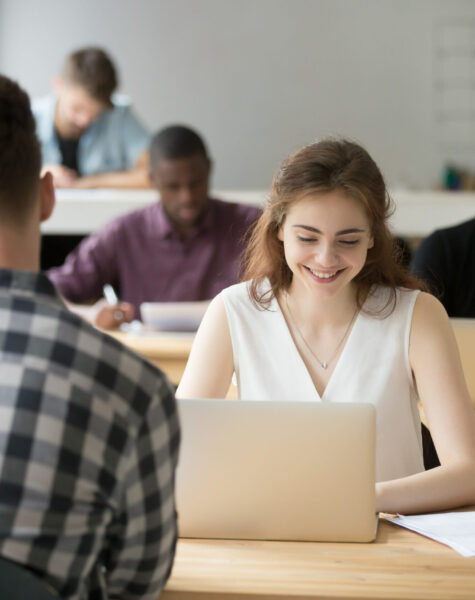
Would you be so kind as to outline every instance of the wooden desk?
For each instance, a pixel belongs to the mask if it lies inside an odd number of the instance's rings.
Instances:
[[[184,370],[190,352],[194,337],[193,333],[174,334],[160,333],[153,333],[145,335],[140,334],[134,335],[129,333],[108,331],[108,333],[159,367],[166,373],[170,380],[174,385],[178,385]]]
[[[381,520],[376,541],[371,544],[237,541],[219,540],[179,540],[175,562],[171,577],[159,600],[279,600],[295,598],[299,600],[322,599],[359,600],[375,599],[394,600],[456,600],[473,600],[475,596],[475,558],[464,558],[451,549],[417,534]]]

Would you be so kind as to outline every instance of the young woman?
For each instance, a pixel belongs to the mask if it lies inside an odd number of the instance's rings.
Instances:
[[[244,400],[293,400],[374,403],[377,413],[377,510],[404,513],[429,511],[475,503],[475,420],[450,322],[438,299],[418,290],[417,281],[410,278],[394,257],[393,242],[387,226],[390,202],[382,175],[369,154],[354,142],[329,139],[307,146],[285,161],[275,177],[269,202],[253,233],[246,253],[244,282],[226,289],[212,301],[199,330],[178,393],[178,397],[225,397],[234,371],[236,375],[239,397]],[[424,473],[418,403],[420,398],[442,466]]]

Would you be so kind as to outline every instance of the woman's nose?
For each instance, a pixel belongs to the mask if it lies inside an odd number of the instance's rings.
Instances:
[[[319,264],[323,267],[329,267],[334,266],[337,260],[337,253],[335,248],[333,244],[331,243],[322,242],[319,246],[316,258]]]

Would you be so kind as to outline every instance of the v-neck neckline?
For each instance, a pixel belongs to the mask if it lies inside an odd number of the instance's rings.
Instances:
[[[319,401],[327,401],[328,393],[328,389],[331,388],[336,372],[341,368],[340,364],[346,355],[348,346],[354,336],[353,334],[360,321],[361,313],[366,303],[366,301],[358,312],[336,362],[335,366],[321,395],[318,391],[302,356],[295,342],[278,300],[274,295],[273,301],[274,307],[280,315],[281,323],[286,332],[294,352],[295,353],[302,368]]]

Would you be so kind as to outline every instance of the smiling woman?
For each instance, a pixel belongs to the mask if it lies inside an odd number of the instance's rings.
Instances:
[[[368,249],[374,246],[369,220],[364,209],[358,201],[340,191],[334,191],[329,193],[309,194],[291,207],[283,225],[278,229],[277,239],[283,243],[286,263],[292,272],[292,285],[313,286],[315,295],[326,294],[335,295],[337,288],[347,285],[364,268]]]
[[[212,302],[196,336],[188,364],[177,393],[179,397],[224,397],[234,370],[242,400],[290,400],[373,403],[377,411],[376,488],[378,510],[390,512],[417,512],[475,503],[475,422],[448,317],[437,300],[418,289],[418,281],[410,277],[394,255],[394,244],[386,223],[391,207],[384,180],[375,162],[363,148],[351,141],[328,139],[303,148],[284,162],[275,177],[269,203],[254,230],[246,254],[245,281],[224,290]],[[423,403],[442,466],[424,474],[420,421],[417,405],[419,398]]]

